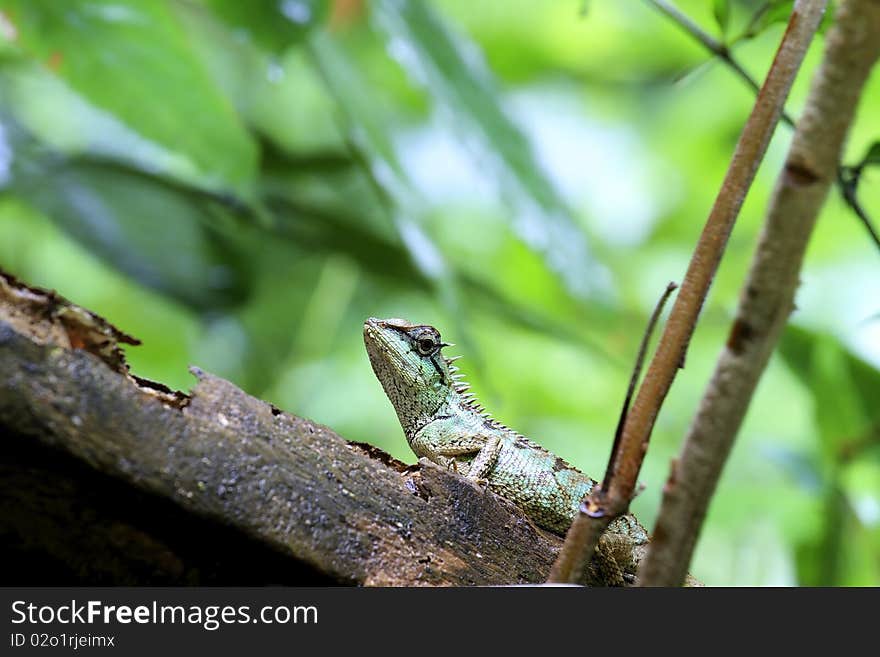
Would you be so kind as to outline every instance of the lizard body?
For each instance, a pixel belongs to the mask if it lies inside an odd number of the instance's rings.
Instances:
[[[596,484],[594,480],[564,460],[492,418],[479,406],[453,363],[457,359],[445,357],[440,351],[446,346],[435,327],[410,323],[405,320],[369,318],[364,325],[364,340],[372,367],[396,411],[409,445],[418,457],[424,457],[439,465],[452,468],[473,481],[485,483],[489,489],[519,505],[536,524],[559,534],[564,534],[578,512],[580,503]],[[647,531],[629,514],[614,520],[603,538],[616,535],[628,546],[647,543]]]

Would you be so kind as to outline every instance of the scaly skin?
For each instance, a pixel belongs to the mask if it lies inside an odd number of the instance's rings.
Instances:
[[[519,505],[536,524],[563,535],[578,512],[579,504],[597,482],[561,458],[491,418],[475,401],[453,363],[457,359],[443,357],[441,350],[447,343],[442,342],[438,330],[432,326],[412,324],[405,320],[369,318],[364,325],[364,340],[373,369],[395,409],[409,444],[418,457],[425,457],[439,465],[452,468],[472,480],[486,483],[489,489]],[[614,521],[605,535],[618,535],[629,547],[647,542],[647,533],[633,516],[627,515]]]

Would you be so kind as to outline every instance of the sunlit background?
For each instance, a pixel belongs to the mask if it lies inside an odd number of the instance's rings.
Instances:
[[[754,98],[752,90],[650,2],[575,0],[373,0],[239,2],[235,0],[0,0],[0,266],[30,283],[55,289],[144,341],[127,353],[135,373],[186,391],[195,383],[186,368],[194,363],[287,410],[328,425],[348,439],[373,443],[407,462],[414,459],[365,355],[360,328],[366,316],[394,316],[435,325],[465,358],[459,363],[492,415],[593,474],[601,476],[643,326],[668,280],[680,280]],[[807,254],[791,330],[762,380],[712,505],[691,571],[709,585],[880,584],[880,254],[837,190],[832,190]],[[633,510],[651,528],[662,485],[725,339],[771,190],[792,133],[781,124],[736,227],[687,357],[657,424]],[[676,4],[712,37],[728,43],[746,70],[761,80],[781,36],[790,2],[683,0]],[[880,136],[880,75],[867,88],[843,161],[855,165]],[[787,105],[790,116],[798,116],[823,47],[818,37]],[[867,167],[857,193],[866,210],[880,223],[880,171]]]

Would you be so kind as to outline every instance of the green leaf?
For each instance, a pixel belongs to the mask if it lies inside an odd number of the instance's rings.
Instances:
[[[771,0],[760,5],[752,15],[743,32],[733,40],[733,43],[754,38],[760,35],[773,25],[780,24],[788,24],[794,8],[794,0]],[[817,30],[818,34],[824,34],[833,21],[834,13],[834,2],[830,2],[823,15]]]
[[[315,29],[308,38],[309,51],[315,64],[336,102],[343,128],[343,132],[347,134],[351,150],[376,195],[385,219],[391,225],[419,275],[430,281],[435,293],[457,323],[455,329],[465,346],[474,344],[470,328],[466,322],[456,273],[450,266],[446,258],[423,228],[423,208],[412,188],[392,145],[386,125],[379,117],[377,98],[365,85],[358,71],[349,62],[339,47],[326,33]]]
[[[0,66],[0,108],[30,134],[52,150],[67,156],[91,155],[120,162],[146,173],[157,174],[203,189],[216,188],[216,181],[184,153],[174,148],[145,138],[112,114],[95,106],[68,86],[64,81],[32,62],[17,60]]]
[[[722,37],[726,37],[728,32],[730,21],[730,5],[728,0],[714,0],[713,5],[713,15],[720,30]]]
[[[329,3],[325,0],[252,0],[246,3],[239,0],[205,0],[206,5],[219,17],[247,39],[274,53],[279,53],[295,43],[300,42],[307,33],[326,18]]]
[[[733,41],[735,42],[754,38],[762,33],[772,25],[780,23],[787,23],[792,13],[794,4],[794,0],[771,0],[759,6],[752,15],[744,31]]]
[[[821,519],[821,533],[805,540],[798,546],[797,557],[799,580],[802,585],[817,586],[852,586],[877,581],[879,569],[876,558],[880,534],[877,530],[876,511],[877,478],[878,472],[876,464],[863,463],[861,468],[849,468],[844,472],[838,472],[834,480],[828,483],[824,492],[823,507],[816,510],[816,516]],[[868,479],[859,485],[851,475],[865,475]]]
[[[331,96],[335,99],[338,117],[348,138],[356,153],[367,160],[362,163],[367,173],[378,181],[377,189],[381,189],[389,197],[404,205],[412,202],[413,193],[390,139],[386,124],[380,114],[380,104],[376,94],[368,88],[358,70],[350,64],[350,59],[337,43],[325,32],[315,31],[308,40],[309,52]]]
[[[468,346],[473,342],[462,305],[460,289],[464,289],[473,304],[518,326],[552,335],[595,350],[600,354],[606,353],[586,336],[523,307],[514,300],[503,298],[490,284],[458,272],[421,228],[419,201],[399,161],[379,112],[380,103],[354,67],[350,66],[339,47],[326,33],[315,30],[309,38],[310,51],[338,106],[354,151],[362,161],[360,166],[371,178],[379,200],[359,192],[355,197],[348,191],[345,195],[347,210],[336,206],[333,214],[336,219],[320,225],[309,219],[284,222],[285,230],[300,231],[306,226],[313,236],[329,228],[332,234],[317,240],[326,244],[334,240],[349,243],[349,253],[373,270],[377,266],[397,273],[397,283],[432,286],[452,318],[457,320],[454,332],[473,358],[477,352]],[[273,189],[289,204],[310,196],[294,178],[283,185],[274,185]],[[373,212],[384,215],[387,223],[390,214],[397,239],[389,239],[382,227],[371,218]],[[371,225],[370,232],[363,232],[366,225]],[[339,180],[332,184],[338,188]]]
[[[176,3],[173,8],[187,32],[190,44],[217,85],[234,104],[242,119],[251,130],[287,151],[298,155],[317,152],[321,154],[332,148],[339,153],[345,153],[345,146],[333,113],[334,103],[314,68],[307,59],[303,47],[290,47],[280,56],[267,52],[262,41],[243,37],[243,26],[225,22],[213,14],[207,6],[191,3]],[[289,46],[294,38],[299,46],[303,36],[293,27],[287,28],[280,15],[276,15],[273,24],[285,28],[286,42]],[[235,2],[230,6],[248,8],[247,16],[255,19],[260,13],[261,4]],[[276,6],[273,2],[269,9],[261,9],[277,13]]]
[[[387,284],[400,289],[430,290],[432,283],[414,264],[406,248],[380,217],[384,211],[350,160],[336,158],[295,160],[284,153],[266,146],[263,196],[278,219],[275,223],[278,234],[310,252],[342,253],[358,263],[363,270]],[[546,316],[518,300],[502,295],[490,282],[459,272],[457,279],[471,307],[516,326],[585,348],[617,365],[623,366],[609,355],[606,346],[556,317]]]
[[[787,364],[812,394],[815,402],[815,415],[824,447],[828,455],[836,461],[842,457],[841,451],[854,441],[864,437],[880,423],[880,371],[845,349],[836,338],[797,327],[790,326],[786,330],[780,343],[780,353]]]
[[[823,485],[823,473],[815,456],[799,449],[792,449],[783,445],[769,444],[762,449],[763,455],[789,476],[803,489],[812,492],[817,492],[821,490]]]
[[[7,0],[6,16],[17,28],[22,52],[54,73],[92,106],[114,117],[116,121],[144,140],[168,152],[177,153],[179,161],[192,163],[213,190],[230,190],[244,198],[250,197],[257,164],[257,151],[254,143],[240,121],[232,104],[215,84],[190,46],[188,36],[167,3],[130,0]]]
[[[498,102],[500,95],[476,45],[450,29],[428,3],[405,0],[379,0],[373,5],[374,17],[386,36],[388,49],[416,82],[427,90],[432,100],[450,120],[478,164],[489,171],[510,211],[509,223],[517,236],[533,250],[542,254],[549,267],[564,280],[569,291],[581,298],[600,287],[597,264],[590,255],[585,236],[573,219],[570,211],[542,170],[526,137],[508,117]]]
[[[326,207],[314,206],[284,197],[277,197],[269,201],[269,205],[278,219],[276,226],[277,235],[286,239],[304,249],[329,253],[345,254],[371,274],[397,287],[429,290],[429,281],[413,264],[405,248],[396,240],[390,240],[375,232],[350,211],[336,212]]]
[[[310,51],[317,67],[336,101],[352,149],[378,197],[385,219],[391,223],[413,262],[422,275],[433,283],[439,295],[446,303],[455,306],[455,311],[450,313],[452,317],[460,317],[457,283],[445,257],[426,233],[421,224],[423,210],[398,159],[387,130],[378,115],[376,98],[366,87],[357,70],[351,66],[335,42],[326,34],[316,30],[309,39]]]
[[[240,303],[249,293],[251,267],[243,228],[223,206],[203,196],[112,164],[93,162],[49,162],[42,153],[29,153],[18,146],[10,190],[40,210],[97,256],[144,285],[199,310],[211,310]]]
[[[874,141],[869,148],[861,162],[858,166],[859,169],[871,166],[880,166],[880,141]]]

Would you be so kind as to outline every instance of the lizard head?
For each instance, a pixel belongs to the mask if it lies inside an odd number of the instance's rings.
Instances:
[[[368,318],[364,325],[364,342],[373,369],[395,409],[406,434],[410,437],[435,416],[439,408],[447,402],[456,389],[451,360],[445,358],[441,352],[442,347],[450,345],[441,341],[440,333],[433,326],[413,324],[403,319],[386,319]]]

